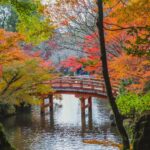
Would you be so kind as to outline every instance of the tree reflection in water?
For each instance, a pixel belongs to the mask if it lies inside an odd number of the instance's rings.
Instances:
[[[90,139],[110,140],[112,141],[119,142],[120,138],[117,133],[115,128],[110,126],[109,115],[109,109],[107,105],[107,101],[99,100],[93,100],[93,109],[92,113],[88,113],[88,109],[86,112],[85,118],[85,124],[82,124],[81,118],[81,114],[80,101],[72,95],[63,95],[62,107],[55,106],[52,114],[50,115],[49,113],[44,116],[40,116],[40,109],[37,107],[33,107],[32,112],[27,114],[19,114],[16,116],[9,118],[3,122],[9,138],[11,142],[15,145],[17,149],[26,150],[38,150],[36,149],[45,150],[63,150],[63,148],[66,150],[100,150],[98,149],[105,150],[118,150],[111,147],[107,147],[98,145],[84,144],[81,140]],[[58,103],[56,100],[54,103]]]

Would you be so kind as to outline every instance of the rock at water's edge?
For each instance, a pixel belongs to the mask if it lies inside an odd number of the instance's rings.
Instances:
[[[133,150],[150,150],[150,112],[146,112],[148,113],[143,114],[138,120],[135,125],[135,129],[133,135],[134,133],[134,137]]]

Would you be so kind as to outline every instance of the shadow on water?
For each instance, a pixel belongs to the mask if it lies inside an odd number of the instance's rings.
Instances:
[[[82,140],[86,139],[90,139],[111,140],[116,142],[120,142],[120,138],[117,133],[116,128],[110,126],[108,101],[93,99],[92,113],[88,113],[86,110],[85,120],[81,122],[81,118],[80,101],[73,96],[69,95],[63,95],[63,99],[61,102],[62,107],[58,107],[60,102],[56,100],[54,101],[55,105],[53,115],[48,113],[44,116],[40,116],[40,111],[38,107],[33,107],[31,113],[25,114],[19,114],[10,118],[6,119],[3,123],[5,127],[8,137],[13,144],[15,145],[18,150],[117,150],[117,148],[100,146],[101,145],[92,145],[83,143]]]

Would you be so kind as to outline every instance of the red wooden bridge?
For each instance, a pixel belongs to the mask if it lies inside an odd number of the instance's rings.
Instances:
[[[55,91],[54,94],[72,94],[79,95],[79,94],[88,96],[97,97],[101,97],[99,98],[106,97],[107,97],[106,90],[104,82],[104,80],[100,79],[91,78],[87,77],[77,76],[68,76],[64,77],[60,77],[55,79],[51,81],[52,87],[54,90]],[[118,87],[114,85],[113,88],[113,94],[116,95],[118,91]]]
[[[47,82],[51,84],[54,91],[53,93],[50,93],[48,97],[49,101],[46,105],[44,101],[44,99],[41,107],[41,114],[44,114],[45,112],[45,108],[49,107],[50,113],[52,116],[53,114],[53,95],[58,94],[73,94],[77,97],[78,97],[81,102],[81,113],[82,125],[85,126],[85,109],[88,108],[90,118],[92,117],[92,97],[105,98],[107,98],[106,90],[105,86],[104,81],[103,79],[97,79],[88,77],[78,76],[63,76],[65,77],[61,77],[51,80],[53,81]],[[113,86],[113,92],[114,96],[116,96],[118,92],[118,87],[114,85]],[[88,100],[87,104],[85,103],[86,99]],[[88,119],[90,120],[92,119]]]

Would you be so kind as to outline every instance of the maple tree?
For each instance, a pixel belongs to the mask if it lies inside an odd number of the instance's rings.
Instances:
[[[24,37],[17,33],[9,32],[4,31],[6,30],[0,29],[0,44],[1,42],[0,49],[0,59],[1,73],[2,76],[2,65],[5,64],[10,63],[10,65],[12,61],[16,60],[20,61],[24,61],[27,57],[27,55],[26,55],[21,51],[19,46],[18,43],[20,41],[24,39]]]
[[[142,15],[149,16],[149,12],[145,10],[147,10],[148,6],[146,1],[142,1],[139,5],[138,1],[131,1],[124,3],[120,1],[111,1],[106,2],[103,10],[107,12],[110,7],[111,10],[104,18],[104,27],[105,33],[106,47],[110,71],[111,81],[117,80],[121,81],[123,78],[120,74],[124,74],[124,79],[133,79],[133,84],[130,85],[130,90],[142,92],[142,89],[144,89],[144,84],[148,83],[149,77],[148,78],[149,70],[149,51],[150,53],[149,46],[149,18]],[[83,51],[86,55],[86,59],[87,63],[84,63],[85,69],[90,72],[96,71],[96,73],[101,72],[101,63],[99,57],[101,54],[99,51],[99,42],[97,38],[99,34],[95,33],[85,36],[84,42],[82,43]],[[137,55],[138,56],[142,56],[142,58],[134,56],[128,56],[127,54]],[[84,4],[82,0],[78,2],[77,6],[82,3]],[[132,12],[131,18],[126,15]],[[97,11],[97,9],[93,9],[94,15]],[[135,68],[137,69],[134,72],[131,70]],[[77,62],[80,63],[79,59],[76,59]],[[127,63],[126,58],[128,61],[128,65],[124,64]],[[66,60],[68,62],[70,58]],[[122,19],[126,18],[125,21]],[[121,15],[116,15],[119,13]],[[122,61],[124,57],[124,62]],[[67,19],[65,20],[70,22]],[[126,68],[130,68],[130,70]]]
[[[29,43],[32,42],[33,45],[38,44],[52,37],[53,32],[55,27],[51,24],[51,20],[44,17],[42,13],[43,7],[40,1],[36,1],[32,0],[27,1],[1,0],[0,3],[0,12],[3,12],[0,17],[1,22],[0,25],[1,29],[0,30],[0,81],[1,79],[0,86],[0,100],[1,108],[3,107],[4,113],[2,109],[1,110],[3,117],[9,108],[6,106],[20,105],[21,103],[34,104],[40,104],[41,95],[46,94],[53,91],[50,84],[44,84],[52,78],[52,72],[51,62],[42,60],[36,52],[32,56],[25,53],[21,47],[21,43],[25,41]],[[13,149],[10,144],[6,141],[4,133],[0,127],[0,136],[1,140],[0,147],[3,149]],[[20,33],[12,32],[6,32],[9,31],[17,31]],[[2,29],[8,30],[6,31]]]
[[[46,81],[50,80],[52,77],[50,70],[52,70],[51,63],[43,61],[38,55],[30,56],[24,53],[20,46],[19,47],[19,42],[23,40],[25,38],[18,33],[8,32],[2,29],[0,31],[1,34],[0,39],[1,44],[0,49],[0,64],[2,68],[1,72],[0,95],[0,101],[7,104],[14,103],[18,104],[24,101],[28,103],[39,103],[38,99],[40,99],[40,94],[45,94],[51,91],[52,90],[50,85],[48,84],[42,84]]]
[[[66,60],[62,61],[60,65],[62,66],[60,67],[68,68],[72,69],[70,70],[74,72],[78,69],[82,67],[82,65],[77,59],[79,58],[75,57],[71,56],[73,57],[68,57]]]
[[[14,104],[18,105],[23,102],[30,104],[40,104],[41,97],[39,95],[46,94],[52,91],[51,86],[48,84],[42,84],[46,81],[50,80],[53,77],[49,74],[49,70],[46,69],[40,66],[38,61],[34,60],[31,59],[23,63],[14,61],[11,65],[4,65],[3,68],[3,75],[1,79],[1,81],[0,88],[1,86],[0,95],[0,101],[6,104]]]
[[[123,139],[124,149],[129,149],[129,143],[128,136],[123,126],[123,121],[119,112],[116,104],[114,101],[115,99],[112,94],[112,90],[108,71],[108,67],[107,63],[110,62],[109,67],[110,67],[111,77],[113,79],[117,79],[121,80],[123,79],[130,78],[134,81],[131,87],[130,85],[130,89],[135,90],[133,91],[140,89],[141,92],[144,86],[143,82],[149,82],[149,21],[149,11],[147,11],[149,7],[150,2],[145,0],[141,2],[140,0],[120,1],[122,0],[105,1],[103,6],[103,0],[98,0],[98,9],[94,9],[95,12],[92,14],[99,13],[97,26],[98,26],[99,43],[95,47],[95,44],[91,45],[94,46],[90,48],[88,42],[86,43],[88,47],[84,49],[89,53],[94,52],[94,55],[89,55],[87,60],[90,60],[91,56],[93,63],[97,59],[102,60],[102,64],[98,62],[94,67],[97,69],[96,65],[98,64],[99,67],[102,66],[102,70],[106,85],[107,93],[111,105],[115,115],[118,128],[121,134]],[[60,8],[62,4],[67,3],[67,5],[71,5],[75,8],[79,7],[81,2],[84,5],[83,1],[74,0],[70,1],[65,1],[58,2]],[[69,26],[70,20],[64,17],[63,25]],[[70,57],[65,63],[70,67],[67,61],[76,61],[76,66],[78,66],[79,60],[75,59],[70,60]],[[126,52],[133,55],[143,56],[145,57],[129,56],[126,53]],[[72,16],[73,21],[78,18],[76,16]],[[140,76],[146,73],[146,76],[142,77]],[[100,42],[100,48],[101,52],[99,52],[99,44]],[[107,52],[112,52],[111,55]],[[117,56],[117,59],[112,57]],[[133,73],[133,69],[136,71]],[[105,34],[103,33],[105,29]],[[93,38],[94,40],[97,38]],[[119,72],[117,75],[117,71]]]
[[[115,98],[112,92],[112,88],[111,84],[108,70],[108,66],[107,59],[105,38],[104,31],[104,26],[103,21],[104,16],[103,11],[103,2],[102,0],[98,0],[97,2],[98,8],[98,16],[99,14],[97,26],[98,28],[99,36],[100,48],[101,54],[102,66],[102,70],[105,83],[106,89],[107,94],[109,102],[113,111],[115,118],[116,124],[120,133],[120,134],[122,138],[123,145],[123,149],[126,150],[130,149],[130,144],[127,132],[126,131],[123,124],[123,120],[116,103],[115,100]]]
[[[45,14],[46,16],[51,18],[61,32],[58,31],[57,33],[59,33],[59,41],[58,43],[61,48],[62,49],[66,49],[75,51],[80,52],[81,52],[82,55],[82,51],[81,44],[82,44],[84,40],[84,36],[85,36],[92,33],[96,31],[96,22],[97,18],[96,17],[96,12],[95,14],[90,10],[94,9],[95,5],[93,2],[93,1],[80,0],[77,6],[73,7],[76,2],[70,1],[57,1],[56,3],[52,3],[50,2],[47,4],[46,5]],[[57,15],[57,12],[59,12],[59,15]],[[72,3],[67,3],[70,2]]]
[[[102,73],[105,80],[108,97],[116,118],[116,122],[123,139],[124,149],[129,149],[129,140],[123,125],[123,120],[116,103],[115,98],[112,93],[113,80],[126,81],[132,81],[126,86],[127,90],[139,93],[144,91],[145,85],[150,81],[150,63],[149,59],[150,53],[149,45],[150,39],[150,15],[149,11],[150,4],[150,0],[131,0],[127,1],[123,0],[110,0],[106,1],[98,0],[96,5],[95,1],[77,0],[65,0],[57,1],[53,6],[55,7],[42,6],[39,1],[1,1],[3,4],[10,3],[18,15],[19,21],[17,24],[17,29],[20,33],[24,33],[26,37],[21,36],[20,34],[7,32],[3,30],[0,30],[0,71],[2,83],[0,84],[1,88],[1,101],[4,99],[8,102],[18,103],[23,101],[22,97],[25,97],[26,101],[29,102],[39,99],[38,93],[44,94],[50,92],[51,89],[49,85],[40,84],[44,81],[48,80],[52,77],[49,73],[51,63],[43,60],[39,57],[42,51],[30,52],[30,56],[24,53],[18,44],[19,40],[25,40],[34,44],[36,44],[46,39],[52,35],[54,27],[49,25],[51,22],[51,17],[58,27],[62,27],[60,31],[64,35],[69,37],[71,36],[75,37],[75,41],[67,41],[72,47],[72,43],[76,44],[75,49],[82,48],[81,51],[85,54],[82,58],[75,57],[73,56],[62,62],[61,66],[71,68],[72,72],[80,68],[83,68],[92,74],[94,72],[100,76]],[[46,19],[42,16],[46,14]],[[69,46],[64,44],[64,48]],[[98,21],[97,18],[97,13],[98,15]],[[97,31],[96,24],[98,28]]]
[[[109,66],[110,68],[110,72],[112,72],[111,74],[111,78],[114,79],[121,81],[130,81],[130,84],[126,86],[126,90],[127,89],[130,91],[139,93],[143,92],[145,87],[146,83],[148,83],[150,79],[150,70],[149,65],[150,67],[150,62],[148,58],[145,56],[146,57],[141,57],[130,55],[125,54],[127,53],[122,53],[119,57],[115,58],[112,59]]]

